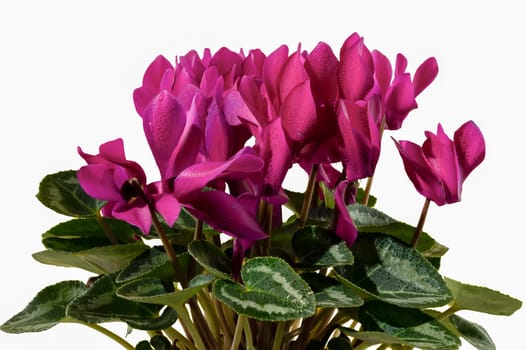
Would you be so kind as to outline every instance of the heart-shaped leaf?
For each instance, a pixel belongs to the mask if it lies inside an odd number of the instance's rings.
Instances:
[[[175,278],[175,274],[173,266],[168,257],[163,247],[157,246],[147,250],[143,253],[135,258],[125,267],[122,270],[117,276],[116,281],[119,283],[124,283],[136,279],[148,277],[156,277],[165,280],[172,280]]]
[[[73,301],[69,304],[66,310],[67,315],[79,320],[92,323],[97,323],[115,321],[131,321],[136,327],[149,321],[159,323],[159,306],[141,303],[124,299],[116,295],[118,285],[115,281],[115,274],[108,274],[96,280],[86,293]],[[168,323],[174,319],[170,318],[165,319],[161,316]],[[145,329],[151,329],[149,326]],[[169,326],[170,324],[165,325],[165,327]],[[168,287],[164,286],[165,290]]]
[[[352,248],[355,259],[354,266],[336,267],[336,271],[340,277],[345,279],[371,294],[379,299],[399,306],[419,308],[425,308],[441,306],[451,301],[451,295],[444,281],[437,271],[419,252],[394,238],[383,235],[371,234],[359,236]]]
[[[357,307],[363,304],[363,300],[350,288],[342,284],[333,278],[316,273],[303,273],[301,276],[309,285],[315,294],[316,302],[318,307],[333,308],[346,308]]]
[[[460,345],[460,339],[434,318],[417,309],[409,308],[403,308],[379,301],[373,301],[365,304],[359,310],[360,321],[365,331],[380,331],[395,337],[412,346],[425,349],[457,349]]]
[[[211,283],[212,283],[215,278],[210,275],[198,275],[191,280],[187,288],[186,289],[167,292],[164,283],[160,280],[156,278],[146,278],[133,281],[122,286],[117,291],[117,295],[128,300],[137,301],[137,302],[171,306],[176,309],[183,305],[185,302]]]
[[[69,303],[86,292],[87,288],[85,284],[79,281],[64,281],[47,287],[40,291],[30,303],[20,312],[1,325],[0,329],[5,332],[12,333],[37,332],[46,330],[61,322],[68,320],[66,313],[66,308]]]
[[[77,171],[70,170],[48,175],[44,177],[40,183],[38,192],[36,196],[42,204],[55,211],[66,216],[79,217],[88,217],[97,215],[100,209],[105,203],[91,197],[81,188],[77,178]]]
[[[296,254],[299,259],[301,264],[308,266],[321,267],[329,267],[343,265],[349,265],[353,263],[353,257],[352,253],[344,242],[335,235],[333,231],[328,230],[315,226],[307,226],[295,232],[292,238],[292,245]]]
[[[469,310],[497,315],[511,315],[516,311],[521,308],[522,304],[521,301],[499,292],[485,287],[476,286],[465,284],[449,278],[445,278],[445,281],[453,296],[454,303],[453,308],[456,310]]]
[[[463,318],[457,315],[452,315],[448,318],[451,323],[457,330],[463,338],[467,340],[471,345],[480,350],[496,350],[496,346],[491,338],[484,328],[478,324],[474,323]]]
[[[131,260],[145,251],[150,247],[141,243],[128,244],[97,247],[86,250],[74,252],[47,250],[32,254],[34,259],[44,264],[68,267],[77,267],[98,274],[102,274],[114,272],[120,270],[130,263]]]
[[[232,274],[232,261],[220,248],[206,241],[194,241],[188,245],[188,251],[193,258],[211,274],[219,278],[230,279]]]
[[[282,259],[275,257],[259,257],[248,260],[242,268],[241,274],[244,285],[228,280],[219,280],[214,283],[213,292],[215,297],[238,313],[253,318],[265,321],[278,321],[291,320],[314,315],[316,304],[316,300],[313,292],[305,281]]]
[[[45,247],[54,250],[78,251],[111,244],[105,231],[101,225],[105,225],[106,229],[111,231],[112,236],[120,243],[131,243],[136,242],[135,236],[140,232],[133,226],[123,221],[107,218],[78,218],[56,225],[42,235],[42,241]]]
[[[376,209],[359,204],[354,204],[347,207],[355,225],[360,232],[364,232],[381,233],[395,237],[404,242],[409,243],[411,242],[415,229],[414,227],[394,219]],[[448,248],[440,244],[430,237],[428,233],[422,232],[416,248],[427,257],[441,257],[447,252]]]

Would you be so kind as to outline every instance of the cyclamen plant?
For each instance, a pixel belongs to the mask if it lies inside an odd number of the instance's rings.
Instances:
[[[44,288],[25,309],[1,325],[3,331],[13,333],[43,331],[61,323],[80,323],[107,335],[129,350],[282,349],[458,349],[462,338],[478,349],[495,349],[494,343],[482,327],[456,314],[463,309],[498,315],[512,315],[523,303],[491,289],[461,283],[439,273],[440,261],[448,250],[422,229],[430,201],[439,206],[460,201],[463,180],[484,160],[485,144],[481,131],[472,120],[461,125],[450,139],[440,124],[436,134],[427,131],[423,145],[393,139],[410,180],[426,200],[417,227],[403,223],[374,208],[377,199],[370,192],[384,132],[401,128],[408,114],[417,107],[416,98],[435,78],[439,70],[435,58],[426,59],[413,74],[406,72],[407,59],[400,53],[394,65],[378,50],[369,51],[362,37],[355,33],[346,39],[337,55],[322,41],[311,51],[290,51],[284,44],[267,56],[259,49],[236,53],[224,47],[214,53],[207,49],[201,56],[194,50],[177,59],[175,66],[161,55],[145,71],[142,85],[132,95],[160,176],[151,183],[142,167],[126,157],[122,138],[103,143],[96,155],[77,148],[86,165],[78,169],[50,174],[41,181],[37,197],[45,206],[74,219],[61,223],[41,235],[45,249],[32,255],[40,263],[85,269],[94,275],[88,282],[65,281]],[[131,330],[146,330],[150,337],[134,345],[100,324],[113,321],[126,323]],[[309,174],[304,193],[291,192],[282,186],[287,173],[295,163]],[[284,219],[284,207],[292,214]]]

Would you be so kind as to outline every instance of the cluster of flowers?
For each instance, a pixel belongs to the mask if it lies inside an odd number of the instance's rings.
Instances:
[[[135,107],[143,122],[144,132],[160,172],[160,181],[148,182],[144,171],[139,164],[126,158],[122,139],[116,139],[100,146],[99,154],[91,155],[78,150],[87,163],[77,173],[82,188],[91,196],[108,202],[102,209],[103,215],[127,221],[148,234],[158,213],[168,225],[174,224],[182,207],[217,230],[234,237],[234,261],[239,261],[254,243],[267,237],[272,228],[282,223],[281,206],[289,200],[282,186],[286,173],[294,164],[298,164],[335,193],[335,233],[350,246],[358,234],[346,206],[356,201],[354,181],[373,176],[379,156],[383,131],[399,129],[410,111],[417,108],[416,97],[436,78],[438,67],[435,58],[426,59],[411,76],[407,71],[407,59],[399,53],[393,66],[383,53],[367,48],[362,37],[355,33],[345,40],[337,57],[328,44],[321,42],[310,52],[298,50],[291,53],[285,44],[267,56],[259,49],[237,53],[223,47],[213,54],[206,49],[201,57],[194,50],[177,59],[175,66],[162,56],[157,57],[145,72],[142,86],[134,91]],[[408,141],[395,141],[409,178],[422,195],[439,205],[459,201],[463,181],[484,158],[485,147],[482,135],[474,123],[470,121],[462,125],[451,140],[439,124],[437,134],[426,132],[427,140],[420,146]],[[272,224],[263,227],[257,217],[263,203],[271,210]],[[341,172],[334,167],[334,163],[342,163]]]

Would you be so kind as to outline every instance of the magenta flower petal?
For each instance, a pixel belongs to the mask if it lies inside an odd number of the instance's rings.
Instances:
[[[206,191],[193,194],[191,200],[189,209],[193,212],[195,216],[206,222],[215,229],[238,238],[245,239],[251,241],[259,240],[268,237],[262,230],[254,216],[246,210],[239,200],[229,194],[219,191]]]
[[[425,157],[420,146],[408,141],[397,141],[393,139],[402,158],[406,173],[418,192],[427,198],[434,201],[438,205],[442,205],[446,203],[445,192],[440,179],[430,166]]]
[[[419,66],[416,71],[413,78],[414,92],[415,97],[419,95],[436,77],[438,73],[438,65],[436,60],[434,57],[430,57]]]
[[[143,122],[144,131],[154,157],[163,178],[169,172],[170,160],[172,154],[178,143],[185,126],[186,120],[186,114],[184,110],[173,95],[166,91],[161,91],[153,100],[145,111]]]
[[[385,97],[384,102],[387,128],[390,130],[398,130],[402,125],[403,121],[407,116],[409,112],[417,107],[412,82],[409,74],[406,73],[401,75],[396,76],[392,84]]]
[[[170,79],[173,77],[174,69],[171,63],[166,58],[159,54],[155,59],[148,67],[143,77],[143,83],[142,87],[135,89],[133,93],[133,97],[136,109],[139,115],[143,116],[143,111],[157,93],[163,89],[167,89],[171,83]]]
[[[292,166],[292,151],[289,145],[280,119],[273,119],[262,131],[262,141],[260,155],[265,163],[265,168],[263,171],[265,178],[265,183],[271,187],[273,193],[277,193],[281,187],[288,169]]]
[[[472,121],[468,121],[457,130],[454,135],[454,140],[455,148],[459,163],[460,168],[461,180],[465,179],[471,172],[476,167],[482,162],[485,157],[485,142],[482,133],[476,124]]]
[[[422,150],[426,159],[442,181],[446,194],[446,202],[455,202],[460,200],[461,184],[460,171],[457,160],[454,144],[445,133],[441,125],[439,123],[436,135],[430,132],[426,132],[427,139],[422,146]]]
[[[180,211],[181,207],[179,202],[176,197],[171,194],[165,193],[161,193],[153,196],[155,203],[155,207],[156,211],[160,214],[169,226],[173,226],[179,216]]]
[[[139,227],[144,234],[148,234],[150,230],[152,222],[151,212],[148,207],[145,203],[141,201],[140,204],[136,203],[131,204],[119,202],[115,203],[111,210],[111,216],[117,219],[125,221],[135,226]]]
[[[308,75],[305,69],[303,61],[303,57],[297,52],[294,52],[286,61],[281,71],[279,79],[279,85],[278,89],[279,93],[279,101],[285,101],[289,95],[295,88],[309,79]]]
[[[344,98],[354,102],[364,98],[373,86],[374,82],[373,76],[372,57],[368,50],[363,43],[363,39],[360,39],[351,46],[341,51],[340,60],[340,66],[338,72],[338,80],[340,88]]]
[[[318,126],[318,121],[315,104],[313,98],[310,87],[310,81],[308,80],[295,87],[283,102],[280,112],[283,129],[291,141],[300,147],[308,142],[316,133]]]
[[[276,100],[278,99],[279,95],[278,87],[282,69],[288,57],[288,48],[286,45],[282,45],[268,56],[263,67],[263,80],[270,99],[271,103],[277,103]]]
[[[346,204],[344,199],[346,191],[350,181],[342,181],[337,187],[335,191],[335,199],[336,209],[338,214],[338,218],[335,230],[336,235],[344,241],[349,247],[353,244],[357,237],[358,232],[348,211],[346,207]]]
[[[84,166],[79,169],[77,173],[77,176],[84,191],[91,196],[100,200],[109,201],[117,201],[121,200],[120,188],[115,185],[114,178],[114,167],[110,164],[91,164],[93,165]]]
[[[259,157],[249,154],[244,154],[245,150],[243,149],[227,161],[208,161],[192,165],[182,171],[173,182],[173,190],[176,197],[184,201],[195,192],[201,191],[208,183],[219,178],[233,176],[233,174],[245,174],[259,172],[263,166],[263,162]]]
[[[337,77],[337,73],[339,61],[328,44],[321,42],[308,54],[305,63],[305,67],[308,72],[311,81],[312,91],[315,98],[326,103],[331,103],[336,100],[338,92]]]
[[[392,75],[392,68],[390,63],[388,59],[385,55],[375,49],[372,53],[374,64],[374,75],[379,89],[382,96],[385,96],[389,87],[391,81]]]
[[[400,54],[397,54],[395,66],[395,77],[397,77],[403,74],[405,74],[407,67],[408,62],[407,61],[406,57],[402,54],[398,53]]]

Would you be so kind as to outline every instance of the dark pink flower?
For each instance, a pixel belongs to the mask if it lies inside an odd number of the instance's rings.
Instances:
[[[153,199],[153,193],[150,192],[143,169],[135,162],[126,159],[122,139],[117,139],[100,145],[98,155],[91,155],[83,152],[79,146],[78,151],[87,164],[79,169],[77,175],[81,186],[91,197],[108,202],[102,209],[103,215],[123,220],[138,227],[146,234],[150,231],[152,221],[151,212],[147,202]],[[161,211],[168,217],[177,217],[180,209],[178,202],[174,199],[165,198],[159,203],[163,207]],[[168,201],[170,202],[169,208],[162,205]]]
[[[346,205],[354,203],[354,197],[351,201],[348,194],[349,186],[352,182],[347,180],[341,182],[336,188],[334,193],[335,199],[335,208],[337,215],[337,220],[335,228],[335,232],[337,236],[345,242],[349,247],[353,244],[357,237],[358,232],[348,211]]]
[[[460,201],[461,197],[462,184],[471,171],[481,163],[485,155],[485,145],[483,135],[473,121],[468,121],[455,132],[453,140],[448,137],[439,123],[436,135],[428,131],[425,133],[427,138],[421,147],[409,141],[395,141],[398,151],[402,157],[405,169],[418,192],[438,205]]]
[[[348,180],[353,181],[374,175],[373,174],[380,154],[382,113],[381,104],[377,95],[374,95],[368,102],[361,100],[353,103],[346,100],[340,100],[338,111],[338,115],[339,133],[341,137],[342,148],[341,153],[342,159]]]
[[[371,91],[382,96],[383,105],[386,121],[386,128],[390,130],[396,130],[400,128],[404,120],[412,109],[417,108],[416,97],[434,80],[438,73],[438,66],[435,58],[431,57],[424,61],[417,69],[412,80],[410,74],[406,72],[407,60],[402,54],[398,54],[396,60],[394,77],[391,81],[393,73],[391,65],[387,57],[375,49],[372,54],[374,62],[374,68],[375,88]]]

